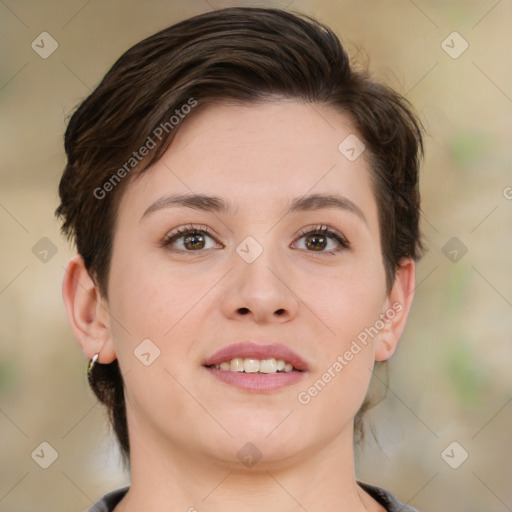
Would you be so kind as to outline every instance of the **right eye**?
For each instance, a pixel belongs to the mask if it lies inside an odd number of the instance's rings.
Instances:
[[[173,231],[166,236],[161,245],[182,252],[197,252],[202,250],[215,248],[217,244],[212,234],[208,228],[204,227],[199,228],[191,226],[186,227],[181,227]],[[213,243],[208,244],[208,239],[210,239]]]

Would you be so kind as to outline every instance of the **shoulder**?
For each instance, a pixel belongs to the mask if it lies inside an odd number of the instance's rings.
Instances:
[[[385,507],[387,512],[420,512],[409,505],[403,503],[398,500],[397,497],[388,491],[379,487],[358,481],[358,485],[374,498],[378,503]]]
[[[114,508],[128,492],[129,486],[127,486],[112,491],[106,494],[89,508],[87,512],[112,512]]]

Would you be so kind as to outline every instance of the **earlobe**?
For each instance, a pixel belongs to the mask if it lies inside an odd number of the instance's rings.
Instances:
[[[386,299],[382,313],[384,315],[382,319],[383,327],[380,331],[376,341],[375,350],[375,361],[383,361],[389,359],[395,351],[406,324],[406,321],[413,301],[415,284],[415,262],[410,258],[403,258],[400,263],[396,273],[394,284]]]
[[[77,254],[70,261],[65,272],[62,287],[62,293],[68,317],[73,331],[80,344],[85,355],[90,359],[99,352],[98,362],[106,364],[116,359],[116,355],[112,340],[108,319],[107,302],[101,295],[96,285],[87,270],[81,255]]]

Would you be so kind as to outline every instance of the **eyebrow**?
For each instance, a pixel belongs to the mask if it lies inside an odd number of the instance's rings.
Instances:
[[[231,203],[219,197],[203,194],[182,194],[162,197],[153,203],[146,209],[141,217],[140,221],[152,213],[167,208],[177,208],[181,207],[190,208],[206,212],[210,212],[228,214],[235,214],[236,210]],[[284,214],[287,215],[292,213],[325,209],[340,209],[353,213],[359,217],[363,222],[367,223],[367,220],[362,210],[353,202],[347,198],[338,194],[322,194],[318,193],[304,196],[293,199],[289,204]]]
[[[285,213],[288,214],[300,211],[308,211],[333,208],[348,211],[358,216],[363,222],[367,223],[367,220],[362,210],[353,202],[347,198],[338,194],[311,194],[311,195],[299,197],[293,200]]]
[[[166,196],[159,199],[152,204],[146,209],[141,217],[141,221],[150,214],[157,211],[168,208],[172,208],[185,207],[207,212],[223,213],[228,214],[233,211],[232,205],[226,201],[219,197],[202,194],[182,194],[180,195],[176,195]]]

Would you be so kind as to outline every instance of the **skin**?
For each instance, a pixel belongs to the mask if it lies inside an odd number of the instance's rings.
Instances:
[[[214,104],[187,116],[170,148],[158,163],[128,185],[121,201],[114,241],[107,300],[102,297],[78,255],[71,259],[64,279],[63,294],[72,327],[88,359],[100,351],[98,363],[108,363],[118,358],[124,378],[131,449],[131,488],[115,512],[146,510],[271,511],[380,511],[385,510],[358,486],[354,477],[353,420],[367,392],[374,363],[392,356],[404,327],[414,293],[414,261],[403,258],[392,289],[387,292],[381,251],[377,208],[365,153],[351,163],[337,148],[341,141],[355,132],[347,117],[330,107],[280,100],[258,105]],[[204,360],[222,347],[244,340],[284,343],[305,359],[310,368],[300,382],[274,392],[250,393],[220,382],[201,366]],[[298,402],[297,393],[308,389],[351,345],[361,331],[375,323],[395,302],[403,307],[306,406]],[[163,208],[141,218],[148,207],[163,196],[180,193],[210,194],[230,200],[235,213],[208,212],[186,207]],[[312,193],[338,193],[358,205],[366,221],[351,211],[329,208],[283,215],[290,200]],[[325,224],[342,232],[352,245],[333,254],[325,252],[340,246],[333,238],[324,249],[316,251],[299,230]],[[187,250],[183,237],[167,248],[160,244],[173,229],[190,224],[209,227],[215,238],[204,237],[205,248]],[[147,337],[160,349],[160,356],[147,367],[134,356],[134,349]],[[235,250],[250,235],[264,248],[262,254],[250,265]],[[248,441],[257,447],[263,457],[251,468],[242,464],[236,454]]]

